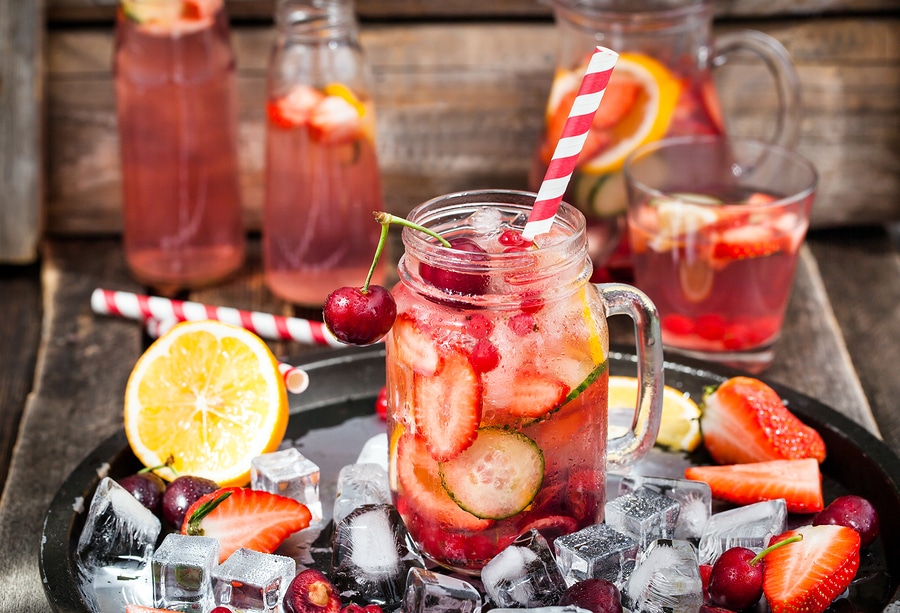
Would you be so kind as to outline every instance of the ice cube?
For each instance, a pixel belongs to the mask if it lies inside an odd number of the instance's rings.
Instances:
[[[408,574],[402,606],[403,613],[480,613],[482,606],[482,599],[480,593],[469,583],[463,580],[420,568],[411,568]]]
[[[480,207],[468,216],[468,223],[476,233],[483,236],[493,234],[498,232],[503,221],[503,214],[499,209],[491,207]]]
[[[363,505],[372,504],[391,504],[391,495],[387,471],[379,465],[374,463],[345,465],[339,472],[333,514],[334,524],[338,524],[355,509]]]
[[[127,572],[111,567],[103,567],[94,569],[90,585],[85,585],[80,587],[84,601],[90,604],[90,608],[97,613],[121,613],[128,604],[133,604],[152,607],[153,601],[152,587],[150,579],[150,564],[138,573]]]
[[[520,536],[485,565],[481,572],[481,578],[486,593],[497,607],[537,607],[555,605],[566,587],[566,583],[557,565],[547,541],[537,530],[532,529]]]
[[[608,525],[636,539],[641,549],[646,548],[649,543],[659,538],[671,538],[674,534],[679,512],[679,504],[674,500],[645,488],[641,488],[607,502],[605,506],[605,520]]]
[[[409,569],[415,567],[424,568],[424,561],[406,529],[396,509],[387,504],[361,506],[345,517],[335,528],[332,545],[333,550],[332,557],[333,582],[343,598],[362,604],[371,603],[390,606],[398,605],[402,600]]]
[[[603,578],[613,583],[621,589],[634,567],[638,551],[638,544],[636,540],[605,524],[595,524],[573,533],[558,537],[554,542],[557,563],[568,585],[591,578]]]
[[[276,613],[285,592],[296,573],[296,562],[291,558],[279,555],[263,553],[240,547],[227,560],[216,568],[212,575],[215,604],[227,606],[248,613]]]
[[[199,536],[188,536],[170,532],[165,538],[160,546],[152,555],[151,567],[154,607],[182,611],[186,613],[200,613],[210,610],[213,605],[213,597],[211,575],[218,562],[219,554],[219,541],[214,538]]]
[[[388,439],[386,433],[381,433],[372,437],[365,442],[357,458],[356,463],[361,464],[373,463],[381,466],[386,472],[388,469]]]
[[[322,510],[319,495],[319,482],[320,472],[319,467],[294,447],[257,456],[251,460],[251,488],[292,498],[308,506],[314,523],[322,519]]]
[[[618,495],[624,495],[637,490],[642,487],[678,501],[680,507],[673,537],[680,540],[699,539],[702,535],[704,526],[711,513],[711,491],[708,484],[701,481],[664,477],[630,475],[622,478],[619,483]]]
[[[696,613],[703,602],[703,593],[696,548],[688,541],[661,539],[652,542],[642,554],[626,585],[623,603],[631,610],[646,613]]]
[[[712,515],[705,524],[699,546],[701,564],[711,564],[726,550],[732,547],[744,547],[759,552],[767,546],[770,538],[783,532],[786,528],[787,512],[785,499],[777,499],[752,504],[725,511]]]
[[[93,569],[108,568],[124,571],[134,571],[136,575],[147,566],[161,529],[161,522],[125,489],[108,476],[99,482],[91,502],[85,522],[76,547],[79,566],[86,576],[91,576]]]

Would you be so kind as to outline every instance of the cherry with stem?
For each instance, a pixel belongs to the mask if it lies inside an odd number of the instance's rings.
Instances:
[[[743,547],[734,547],[725,551],[714,563],[709,579],[708,592],[712,604],[732,610],[739,611],[755,605],[760,599],[763,593],[763,568],[761,562],[768,553],[785,545],[801,540],[803,535],[796,535],[778,542],[758,553]]]
[[[394,223],[421,231],[437,239],[446,247],[451,247],[450,243],[434,232],[420,225],[384,212],[374,212],[375,219],[381,226],[381,233],[369,272],[361,288],[347,286],[336,289],[326,299],[323,310],[323,316],[326,326],[337,339],[344,343],[362,346],[369,345],[378,341],[385,336],[392,326],[396,317],[396,304],[388,289],[370,283],[387,239],[390,224]]]

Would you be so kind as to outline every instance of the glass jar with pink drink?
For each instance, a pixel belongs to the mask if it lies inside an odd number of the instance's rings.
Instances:
[[[659,425],[662,357],[655,308],[639,290],[620,284],[592,285],[583,215],[565,203],[560,208],[551,231],[528,242],[521,234],[535,194],[506,191],[478,191],[441,196],[416,207],[407,218],[449,240],[449,248],[416,229],[403,229],[404,254],[399,265],[400,281],[393,290],[398,316],[386,340],[390,480],[396,505],[410,532],[427,556],[445,566],[473,574],[520,534],[533,527],[551,539],[602,520],[607,465],[626,464],[643,456],[653,444]],[[641,386],[633,432],[607,441],[608,343],[606,316],[624,313],[635,319]]]
[[[265,192],[262,231],[265,281],[273,293],[289,301],[306,306],[321,306],[334,286],[361,286],[367,275],[379,236],[378,225],[371,223],[371,212],[383,209],[380,178],[375,141],[375,111],[369,88],[368,67],[358,41],[358,28],[352,2],[348,0],[286,0],[278,4],[277,16],[277,37],[270,60],[267,104]],[[380,264],[373,277],[373,283],[383,282],[386,268]]]
[[[117,14],[114,65],[123,190],[123,239],[127,266],[139,281],[156,287],[174,289],[204,285],[221,280],[242,266],[245,250],[239,178],[236,97],[234,78],[235,62],[230,44],[228,23],[222,0],[122,0]]]
[[[627,197],[621,170],[625,159],[637,146],[666,137],[689,135],[722,135],[726,127],[713,81],[713,68],[723,64],[734,51],[748,51],[761,58],[773,75],[780,105],[772,139],[783,146],[793,147],[799,128],[799,80],[788,53],[777,40],[758,31],[743,30],[712,37],[715,3],[711,0],[613,0],[606,2],[586,2],[579,0],[551,0],[558,31],[557,66],[545,109],[545,127],[535,155],[529,183],[532,190],[540,185],[595,45],[607,46],[619,53],[618,61],[589,132],[564,199],[581,210],[588,219],[589,252],[596,268],[594,280],[631,280],[628,241],[619,241],[624,232]]]

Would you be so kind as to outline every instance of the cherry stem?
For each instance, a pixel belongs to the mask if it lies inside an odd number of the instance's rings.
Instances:
[[[420,231],[430,236],[435,238],[445,247],[451,247],[450,243],[438,234],[431,230],[418,224],[409,221],[404,218],[395,216],[387,212],[375,211],[373,213],[377,222],[382,225],[379,241],[374,256],[373,261],[361,290],[365,294],[368,290],[368,288],[387,239],[390,224],[393,223]]]
[[[797,534],[787,538],[771,545],[759,553],[748,562],[749,565],[754,566],[765,556],[769,553],[785,545],[796,542],[801,541],[803,537],[802,534]]]
[[[171,454],[166,460],[167,461],[163,464],[151,467],[146,467],[138,471],[138,474],[141,474],[151,472],[165,468],[167,468],[173,472],[177,478],[178,472],[174,468],[174,458]]]

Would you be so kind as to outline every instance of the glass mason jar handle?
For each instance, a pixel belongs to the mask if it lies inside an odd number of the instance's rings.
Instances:
[[[633,320],[637,344],[637,372],[639,383],[636,407],[630,431],[627,435],[607,440],[607,466],[611,468],[627,466],[642,458],[654,445],[660,424],[662,408],[663,356],[658,312],[655,306],[643,292],[625,284],[612,283],[596,285],[606,306],[608,316],[618,314],[628,315]]]
[[[801,90],[799,78],[789,53],[779,41],[771,36],[755,30],[740,30],[715,37],[715,55],[712,65],[721,67],[726,61],[726,56],[734,51],[744,50],[752,52],[764,62],[774,78],[779,100],[779,109],[773,143],[789,149],[795,146],[799,135],[801,104]]]

